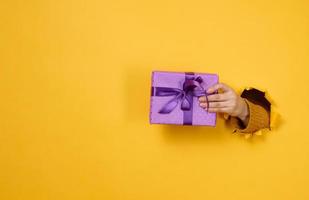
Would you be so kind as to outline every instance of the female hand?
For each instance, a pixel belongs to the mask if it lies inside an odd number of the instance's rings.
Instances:
[[[199,98],[200,106],[204,109],[209,111],[207,112],[216,112],[225,113],[231,116],[238,117],[243,122],[246,127],[249,119],[249,115],[248,106],[244,99],[239,96],[233,89],[225,84],[221,83],[218,83],[207,90],[208,97],[208,103],[209,107],[207,109],[207,101],[206,96],[203,96]],[[219,93],[217,94],[213,92],[217,91],[218,89]]]

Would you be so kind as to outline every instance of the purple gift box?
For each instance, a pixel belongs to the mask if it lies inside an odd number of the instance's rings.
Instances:
[[[214,74],[186,72],[187,73],[175,72],[152,71],[151,101],[150,114],[150,124],[167,124],[190,125],[216,126],[216,113],[210,113],[199,106],[198,97],[203,96],[207,97],[206,90],[210,87],[218,82],[218,75]]]

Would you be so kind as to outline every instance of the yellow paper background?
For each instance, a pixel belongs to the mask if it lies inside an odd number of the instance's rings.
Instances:
[[[309,152],[308,111],[309,17],[309,2],[304,0],[274,1],[228,1],[224,0],[212,1],[195,0],[191,1],[163,0],[150,1],[134,0],[129,1],[71,0],[1,0],[0,5],[0,200],[91,199],[122,200],[212,199],[293,199],[302,200],[309,199]],[[232,134],[221,117],[216,128],[202,127],[179,127],[152,125],[148,123],[150,80],[151,70],[188,71],[219,73],[221,81],[229,84],[236,89],[252,86],[267,90],[274,101],[282,117],[281,127],[264,137],[257,137],[247,140]]]

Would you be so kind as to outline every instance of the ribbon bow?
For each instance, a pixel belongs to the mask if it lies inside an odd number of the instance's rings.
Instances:
[[[183,89],[176,88],[160,87],[156,87],[155,97],[156,96],[174,96],[174,98],[167,102],[159,111],[160,114],[167,114],[173,111],[180,102],[181,106],[181,110],[185,111],[189,111],[192,110],[193,102],[193,97],[195,97],[206,96],[207,104],[207,110],[208,108],[208,101],[207,94],[205,90],[201,85],[203,81],[202,77],[199,76],[195,78],[196,77],[187,77],[186,75],[186,78],[183,84]]]

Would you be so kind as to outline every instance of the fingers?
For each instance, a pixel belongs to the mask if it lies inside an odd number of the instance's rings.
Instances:
[[[202,103],[203,102],[207,102],[206,96],[202,96],[198,98],[200,100],[198,101]]]
[[[227,95],[223,93],[224,94],[214,94],[210,95],[206,98],[208,98],[208,101],[212,102],[213,101],[219,101],[219,102],[228,100],[229,99],[228,95]]]
[[[230,109],[230,108],[227,104],[229,103],[223,102],[224,103],[220,102],[210,102],[209,104],[209,108],[207,108],[207,103],[201,103],[200,105],[201,107],[209,112],[217,112],[228,113]]]
[[[226,107],[222,108],[210,108],[209,107],[208,112],[213,112],[228,113],[230,109],[231,108]]]
[[[208,95],[206,99],[206,96],[199,97],[199,101],[202,103],[207,102],[208,99],[209,102],[214,101],[225,101],[229,99],[228,96],[229,95],[227,95],[223,93],[224,94],[216,94]]]
[[[234,106],[233,105],[235,104],[236,94],[233,89],[228,86],[227,85],[222,83],[217,83],[219,84],[214,85],[207,90],[207,93],[210,95],[199,97],[200,106],[209,112],[211,112],[230,113]],[[213,93],[218,90],[223,90],[223,93]]]
[[[227,107],[229,106],[229,102],[209,102],[209,108],[222,108]],[[204,109],[208,108],[207,107],[207,102],[205,103],[200,103],[200,106]]]
[[[217,83],[219,84],[216,84],[210,87],[207,91],[208,94],[212,93],[218,90],[218,89],[222,89],[224,92],[230,90],[230,89],[226,84],[222,83]]]

